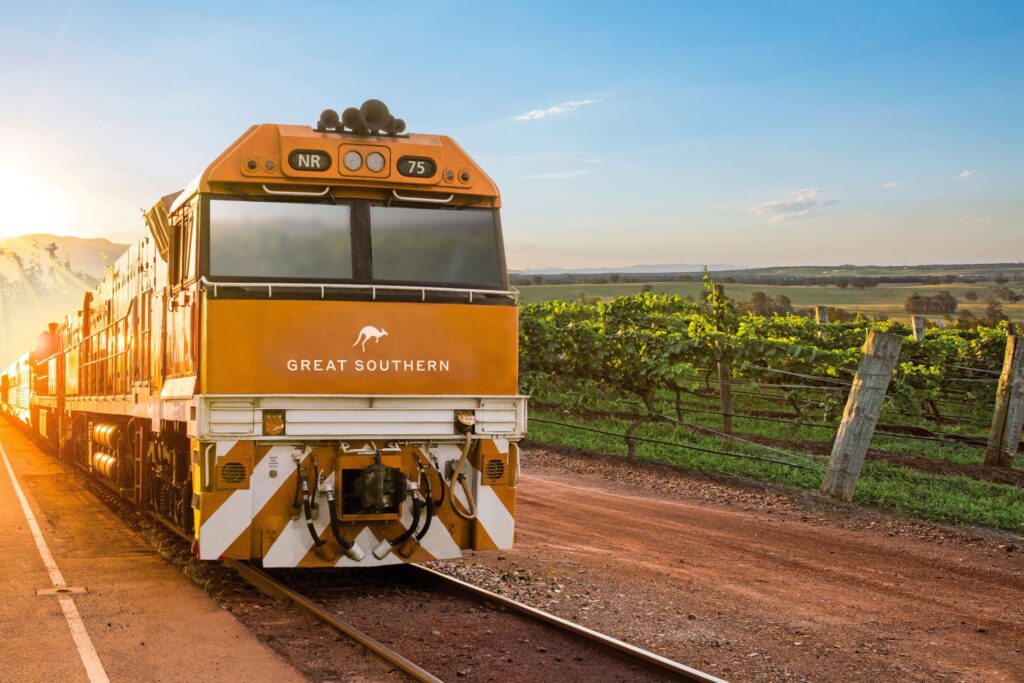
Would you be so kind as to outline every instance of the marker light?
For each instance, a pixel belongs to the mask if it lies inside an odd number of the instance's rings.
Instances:
[[[344,167],[350,171],[358,171],[362,166],[363,160],[361,155],[357,152],[355,150],[346,152],[343,158]]]
[[[263,434],[267,436],[279,436],[283,434],[285,430],[285,417],[283,411],[277,411],[263,410]]]
[[[385,159],[383,155],[377,152],[371,152],[367,158],[367,166],[370,171],[375,172],[380,172],[385,167]]]

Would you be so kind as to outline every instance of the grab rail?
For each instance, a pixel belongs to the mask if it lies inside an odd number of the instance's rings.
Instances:
[[[265,287],[268,291],[268,297],[272,298],[274,288],[295,289],[321,289],[321,299],[326,298],[326,290],[369,290],[374,301],[377,297],[377,290],[421,292],[421,301],[425,301],[427,292],[468,294],[468,300],[471,304],[475,295],[511,297],[518,304],[521,294],[517,289],[504,290],[404,285],[385,285],[354,283],[305,283],[283,282],[234,282],[210,281],[204,276],[198,281],[204,289],[212,288],[214,296],[217,296],[218,287]]]
[[[450,194],[447,198],[417,197],[403,196],[399,194],[397,190],[392,190],[393,197],[401,201],[446,204],[450,203],[454,198],[454,194]]]
[[[314,197],[320,197],[325,196],[329,193],[331,188],[329,186],[325,186],[322,192],[308,192],[293,190],[274,190],[263,183],[262,188],[267,194],[285,196]]]

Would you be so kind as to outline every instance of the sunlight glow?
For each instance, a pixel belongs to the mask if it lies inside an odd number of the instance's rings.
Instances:
[[[22,167],[3,159],[0,163],[0,238],[8,237],[27,233],[42,232],[62,234],[68,231],[70,214],[67,202],[57,184],[51,185],[30,169]]]

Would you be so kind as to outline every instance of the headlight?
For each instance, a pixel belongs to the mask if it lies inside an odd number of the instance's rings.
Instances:
[[[368,155],[366,162],[368,169],[373,172],[379,172],[384,169],[386,161],[384,156],[377,152],[373,152]]]
[[[277,410],[275,411],[263,410],[263,434],[267,436],[279,436],[284,434],[285,430],[285,416],[284,411]]]
[[[344,167],[350,171],[358,171],[362,166],[363,161],[362,156],[355,150],[346,152],[343,158]]]

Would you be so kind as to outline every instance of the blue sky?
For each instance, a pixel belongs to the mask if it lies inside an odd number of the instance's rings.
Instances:
[[[25,3],[4,1],[0,13],[0,235],[39,230],[124,239],[142,230],[138,209],[185,184],[252,122],[313,123],[323,107],[345,108],[377,96],[416,131],[454,136],[498,183],[503,192],[506,239],[511,267],[677,263],[796,264],[1024,261],[1024,3],[562,3],[407,2],[373,3]]]

